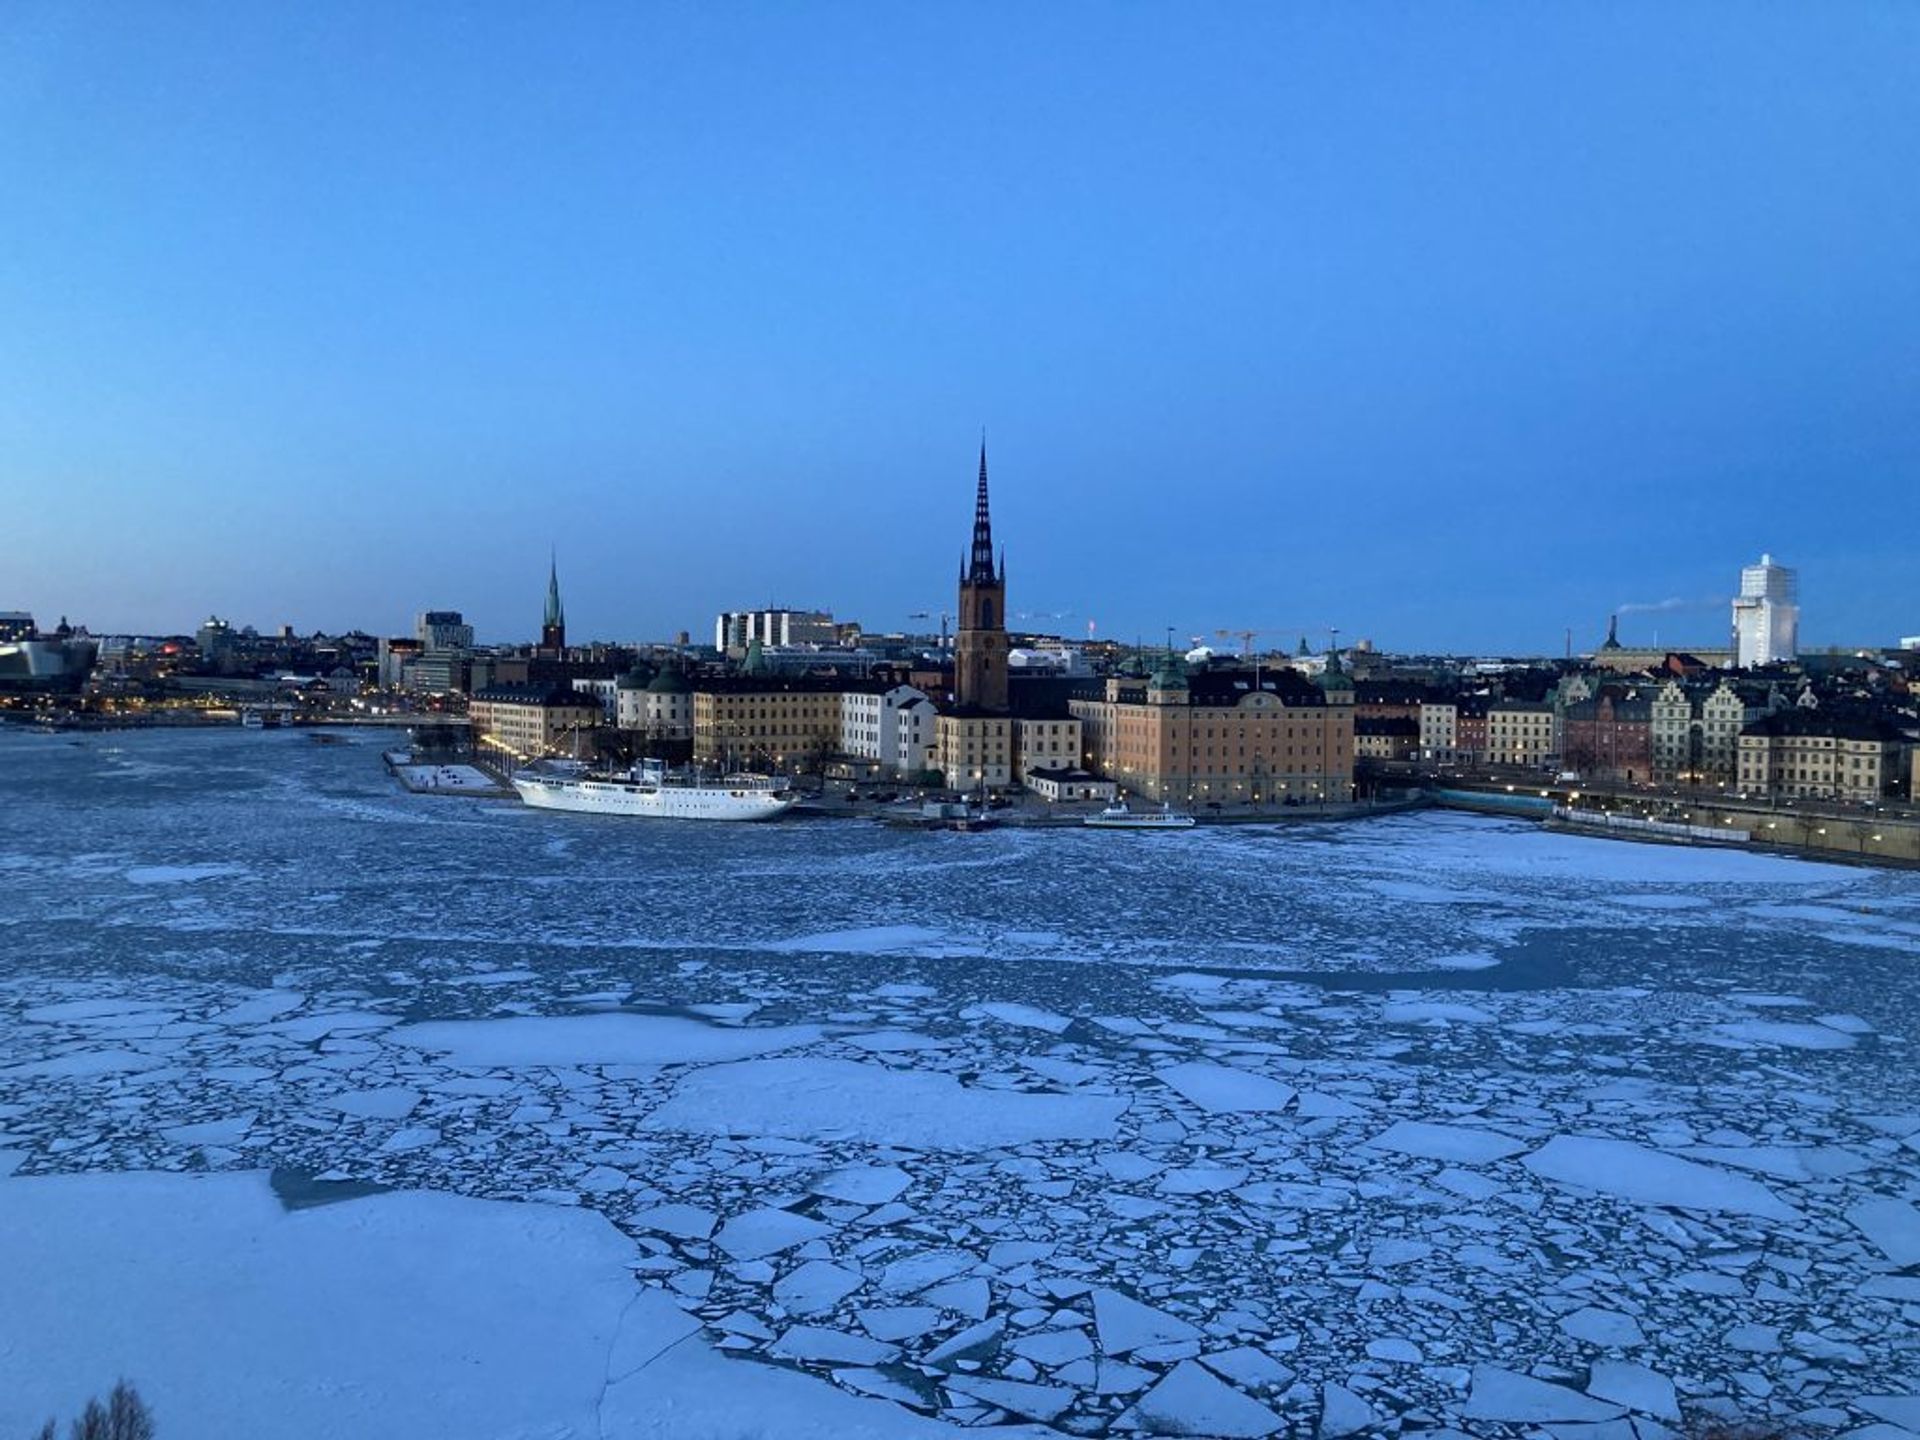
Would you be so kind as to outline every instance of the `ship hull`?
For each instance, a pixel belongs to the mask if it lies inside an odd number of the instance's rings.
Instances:
[[[513,776],[512,783],[525,803],[535,808],[638,818],[731,822],[756,822],[776,819],[792,808],[798,798],[792,792],[752,786],[704,785],[693,786],[569,778]]]

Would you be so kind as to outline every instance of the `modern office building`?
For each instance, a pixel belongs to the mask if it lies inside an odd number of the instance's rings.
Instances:
[[[416,619],[415,637],[424,651],[450,650],[465,651],[472,648],[474,641],[473,627],[465,622],[460,611],[427,611],[419,614]]]
[[[841,641],[841,631],[830,612],[767,608],[720,613],[716,618],[714,648],[724,654],[740,657],[757,640],[765,649],[813,646],[835,646]]]

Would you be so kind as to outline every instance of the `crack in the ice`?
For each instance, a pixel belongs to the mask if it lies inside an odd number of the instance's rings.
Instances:
[[[607,1440],[604,1424],[604,1407],[608,1393],[613,1386],[633,1377],[687,1341],[699,1338],[704,1328],[697,1324],[693,1330],[661,1345],[636,1364],[616,1375],[612,1371],[613,1359],[631,1312],[646,1296],[650,1287],[643,1286],[625,1303],[612,1328],[603,1367],[603,1377],[595,1407],[596,1434],[600,1440]]]

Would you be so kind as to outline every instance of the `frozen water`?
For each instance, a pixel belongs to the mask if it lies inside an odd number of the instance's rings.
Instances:
[[[1914,1434],[1920,1434],[1920,1393],[1901,1396],[1886,1395],[1882,1396],[1869,1395],[1860,1397],[1858,1404],[1864,1409],[1892,1425],[1897,1425]]]
[[[1071,1022],[1068,1017],[1030,1005],[1008,1002],[990,1002],[975,1006],[962,1014],[964,1019],[976,1014],[1011,1025],[1020,1026],[1057,1034],[1067,1029]]]
[[[1382,1011],[1382,1018],[1389,1023],[1462,1023],[1477,1024],[1492,1023],[1496,1018],[1493,1013],[1481,1007],[1454,1002],[1426,1000],[1402,1000],[1387,1004]]]
[[[877,1340],[895,1342],[924,1336],[940,1323],[941,1311],[932,1305],[871,1307],[860,1310],[858,1316],[860,1325]]]
[[[774,1341],[767,1352],[775,1357],[867,1366],[884,1363],[898,1357],[898,1348],[836,1329],[812,1325],[796,1325],[789,1328]]]
[[[157,865],[133,867],[124,872],[128,882],[140,886],[160,886],[184,884],[245,874],[245,867],[228,864],[201,864],[197,865]]]
[[[324,1102],[327,1107],[347,1115],[361,1118],[395,1120],[405,1118],[418,1106],[422,1098],[418,1091],[396,1087],[347,1092],[330,1097]]]
[[[648,1118],[648,1128],[723,1134],[855,1138],[870,1142],[965,1150],[1053,1139],[1111,1139],[1127,1103],[1123,1098],[1038,1094],[970,1088],[943,1074],[888,1069],[856,1062],[821,1059],[752,1061],[697,1070],[680,1082],[670,1100]]]
[[[764,1207],[735,1217],[727,1222],[715,1237],[715,1243],[735,1259],[757,1259],[791,1248],[828,1233],[828,1227],[807,1217],[776,1208]]]
[[[1488,1130],[1447,1124],[1401,1120],[1368,1142],[1370,1146],[1423,1158],[1469,1164],[1484,1164],[1516,1154],[1527,1148],[1526,1143]]]
[[[635,1291],[624,1265],[630,1246],[606,1220],[589,1212],[491,1203],[426,1193],[396,1194],[296,1212],[283,1210],[260,1175],[234,1174],[193,1178],[139,1174],[13,1179],[0,1184],[0,1265],[8,1275],[7,1339],[0,1347],[0,1433],[22,1434],[101,1387],[102,1356],[114,1356],[110,1370],[131,1375],[170,1431],[221,1440],[306,1436],[318,1440],[394,1433],[454,1439],[549,1432],[562,1425],[591,1434],[612,1346],[642,1355],[662,1339],[698,1329],[676,1309],[671,1331],[627,1329],[622,1319]]]
[[[1292,1089],[1269,1078],[1234,1067],[1196,1062],[1186,1062],[1165,1067],[1156,1073],[1158,1078],[1203,1109],[1216,1112],[1275,1111],[1283,1109],[1295,1097]]]
[[[1613,1420],[1623,1412],[1620,1406],[1593,1399],[1569,1388],[1500,1367],[1482,1364],[1473,1368],[1470,1395],[1462,1413],[1470,1419],[1515,1423],[1586,1422]]]
[[[1529,1169],[1547,1178],[1646,1204],[1677,1206],[1708,1211],[1728,1211],[1784,1220],[1797,1218],[1798,1213],[1757,1182],[1655,1151],[1632,1142],[1602,1137],[1557,1136],[1522,1161]]]
[[[1714,1027],[1715,1033],[1736,1039],[1789,1048],[1815,1050],[1845,1049],[1855,1044],[1854,1035],[1843,1030],[1821,1024],[1802,1024],[1754,1020],[1721,1023]]]
[[[810,1043],[820,1037],[819,1027],[725,1027],[671,1016],[598,1014],[559,1018],[520,1017],[486,1021],[430,1022],[399,1027],[388,1033],[392,1041],[443,1054],[451,1065],[475,1069],[593,1065],[622,1063],[658,1065],[735,1060]]]
[[[10,893],[0,1039],[0,1190],[54,1176],[271,1167],[275,1217],[368,1214],[357,1197],[427,1189],[615,1226],[630,1320],[594,1356],[601,1430],[556,1400],[550,1433],[652,1433],[667,1414],[691,1433],[937,1434],[959,1425],[1103,1436],[1195,1424],[1194,1368],[1288,1431],[1504,1432],[1469,1406],[1580,1414],[1510,1422],[1558,1440],[1653,1440],[1721,1417],[1841,1433],[1900,1423],[1883,1409],[1910,1395],[1920,1120],[1911,1103],[1920,876],[1545,834],[1519,824],[1432,813],[1343,826],[1199,830],[1177,847],[1116,847],[1075,831],[930,836],[853,823],[718,827],[583,824],[510,806],[405,794],[381,773],[375,749],[200,734],[126,737],[152,763],[101,770],[84,751],[1,731],[0,864],[35,877]],[[220,1433],[174,1411],[166,1432]],[[141,869],[196,873],[132,885]],[[458,1259],[423,1241],[421,1263]]]
[[[860,1274],[829,1262],[814,1260],[805,1263],[776,1282],[772,1292],[775,1299],[792,1314],[805,1315],[832,1309],[844,1298],[862,1285],[863,1280]]]
[[[1602,1360],[1593,1364],[1587,1389],[1590,1395],[1660,1419],[1678,1422],[1681,1417],[1672,1380],[1640,1364],[1620,1361]]]
[[[696,1206],[684,1204],[666,1204],[637,1212],[630,1217],[631,1223],[640,1229],[657,1231],[687,1239],[704,1240],[713,1233],[717,1220],[711,1212]]]
[[[947,1389],[960,1395],[983,1401],[1023,1417],[1039,1421],[1051,1421],[1072,1405],[1077,1397],[1075,1390],[977,1376],[955,1375],[943,1381]]]
[[[812,1193],[860,1205],[878,1205],[894,1199],[911,1185],[911,1176],[897,1166],[853,1166],[836,1170],[813,1180]]]
[[[1320,1417],[1317,1432],[1321,1440],[1333,1440],[1365,1430],[1377,1423],[1379,1417],[1367,1401],[1346,1386],[1327,1382],[1322,1388]]]
[[[1599,1346],[1632,1348],[1644,1344],[1645,1337],[1638,1323],[1630,1316],[1619,1312],[1588,1306],[1561,1318],[1560,1327],[1571,1337]]]
[[[1109,1355],[1121,1356],[1138,1349],[1170,1342],[1197,1339],[1201,1332],[1190,1323],[1111,1289],[1099,1289],[1093,1293],[1094,1312],[1101,1348]]]
[[[1920,1208],[1902,1201],[1891,1199],[1872,1199],[1857,1204],[1847,1212],[1846,1218],[1897,1266],[1904,1268],[1920,1264]]]
[[[1225,1437],[1257,1437],[1269,1435],[1282,1427],[1282,1420],[1271,1409],[1232,1387],[1192,1361],[1180,1361],[1168,1375],[1138,1400],[1128,1415],[1134,1425],[1150,1434]]]

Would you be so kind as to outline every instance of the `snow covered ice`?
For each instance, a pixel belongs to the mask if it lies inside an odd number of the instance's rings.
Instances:
[[[904,834],[853,821],[683,829],[538,814],[508,803],[404,794],[382,774],[376,741],[205,733],[64,740],[2,732],[0,1090],[0,1434],[25,1433],[127,1374],[171,1433],[213,1437],[505,1436],[1050,1434],[1662,1436],[1668,1427],[1726,1418],[1893,1437],[1920,1429],[1920,1112],[1913,1103],[1920,876],[1545,834],[1520,824],[1433,813],[1338,827],[1203,830],[1147,847],[1092,833]]]

